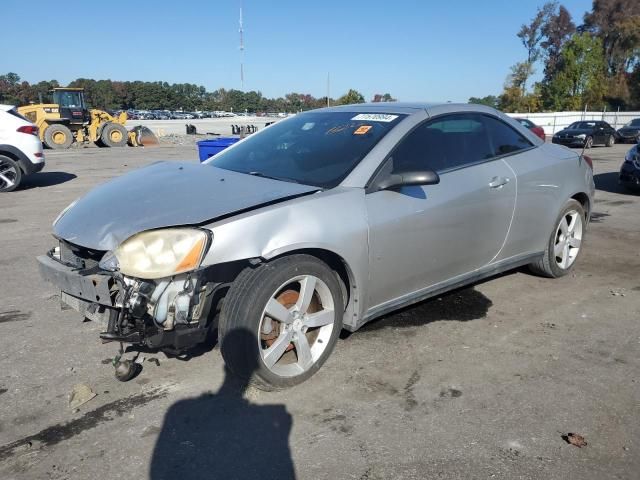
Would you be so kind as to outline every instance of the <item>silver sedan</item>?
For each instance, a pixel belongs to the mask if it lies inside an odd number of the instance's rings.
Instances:
[[[228,369],[268,390],[299,384],[315,373],[330,355],[342,329],[353,331],[379,316],[461,286],[526,264],[537,274],[557,278],[568,273],[579,256],[593,202],[594,187],[591,160],[564,147],[548,144],[502,113],[477,105],[391,103],[336,107],[303,113],[279,122],[239,142],[203,163],[158,162],[113,180],[93,190],[64,210],[53,224],[56,245],[39,259],[42,276],[60,287],[62,300],[88,318],[105,323],[101,340],[184,353],[216,332]],[[124,381],[137,374],[135,359],[116,356],[116,376]]]

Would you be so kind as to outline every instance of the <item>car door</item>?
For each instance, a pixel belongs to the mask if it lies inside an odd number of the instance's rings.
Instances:
[[[598,144],[602,144],[606,143],[607,138],[608,134],[605,122],[597,122],[594,130],[594,143]]]
[[[604,142],[606,143],[611,135],[612,136],[614,137],[615,140],[617,131],[611,126],[611,125],[606,122],[603,122],[605,137]]]
[[[397,144],[381,170],[407,171],[428,169],[436,171],[441,176],[438,184],[421,187],[406,187],[396,190],[384,190],[369,192],[365,197],[369,226],[369,250],[370,272],[369,306],[374,309],[394,300],[472,271],[490,263],[498,254],[504,243],[513,214],[516,198],[516,184],[513,172],[503,160],[496,157],[481,115],[464,113],[440,116],[421,124]]]

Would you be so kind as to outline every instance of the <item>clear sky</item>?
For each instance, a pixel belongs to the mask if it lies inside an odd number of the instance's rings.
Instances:
[[[510,65],[525,58],[525,53],[516,34],[522,23],[528,22],[544,0],[257,0],[243,0],[245,49],[245,90],[259,90],[266,96],[279,96],[292,91],[320,96],[326,95],[328,71],[330,75],[331,96],[337,97],[354,87],[370,99],[374,93],[389,93],[403,101],[419,100],[466,101],[469,97],[500,93]],[[140,0],[78,1],[56,2],[41,0],[0,0],[0,74],[13,71],[29,82],[54,79],[64,84],[78,77],[99,79],[185,82],[203,85],[210,91],[220,87],[240,89],[238,23],[240,0]],[[591,5],[591,0],[562,0],[578,25]]]

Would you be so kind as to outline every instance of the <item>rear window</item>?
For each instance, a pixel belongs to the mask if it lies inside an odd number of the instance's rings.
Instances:
[[[530,129],[535,127],[535,124],[527,119],[517,119],[518,122],[525,127]]]
[[[13,108],[7,111],[7,112],[12,115],[25,121],[29,122],[29,120],[20,114],[18,112],[15,108]]]
[[[471,118],[449,118],[432,123],[429,128],[440,130],[443,133],[473,133],[480,132],[483,128],[483,126],[479,119]]]

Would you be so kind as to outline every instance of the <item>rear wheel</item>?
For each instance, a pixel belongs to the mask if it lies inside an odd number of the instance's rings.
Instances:
[[[20,184],[22,177],[22,173],[18,164],[12,159],[4,155],[0,155],[0,192],[9,192],[15,190]]]
[[[128,133],[125,127],[119,124],[111,123],[107,123],[102,129],[100,137],[100,143],[105,146],[110,147],[124,147],[127,143],[127,137]]]
[[[607,138],[606,144],[606,147],[613,147],[615,143],[615,139],[613,135],[609,135]]]
[[[301,383],[317,372],[333,350],[342,326],[342,318],[344,310],[342,292],[337,274],[324,263],[314,257],[306,255],[291,255],[260,266],[244,270],[232,285],[224,301],[219,324],[219,335],[222,354],[229,369],[242,378],[249,379],[259,388],[267,390],[281,389]]]
[[[534,273],[553,278],[564,276],[570,271],[578,257],[585,234],[585,212],[581,204],[575,200],[571,199],[567,203],[556,221],[554,230],[551,235],[543,258],[529,266]]]
[[[68,149],[73,142],[73,135],[71,131],[67,126],[60,124],[54,124],[47,127],[44,133],[44,144],[51,149]]]

